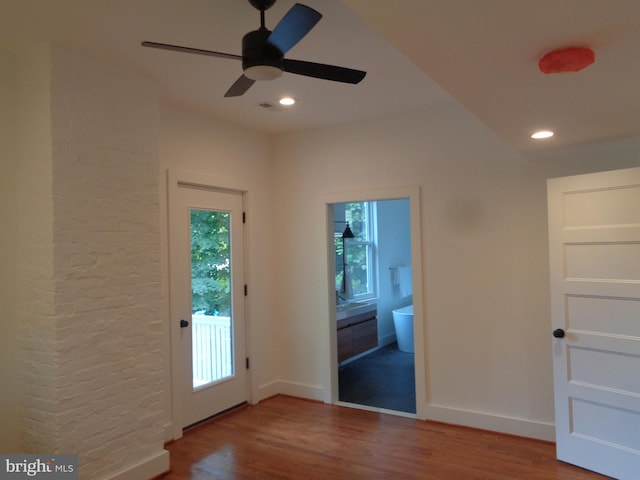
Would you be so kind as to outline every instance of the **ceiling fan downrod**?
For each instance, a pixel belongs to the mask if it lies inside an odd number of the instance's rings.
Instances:
[[[252,6],[260,11],[261,28],[265,28],[265,11],[270,8],[274,5],[276,0],[248,0]]]

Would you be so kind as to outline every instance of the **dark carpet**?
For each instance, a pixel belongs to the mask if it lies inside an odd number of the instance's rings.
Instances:
[[[339,369],[339,400],[346,402],[411,413],[416,413],[415,386],[414,354],[400,351],[395,343],[338,368]]]

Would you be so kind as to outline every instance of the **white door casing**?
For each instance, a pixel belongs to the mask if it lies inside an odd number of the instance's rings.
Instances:
[[[403,187],[331,193],[323,195],[321,204],[322,210],[321,214],[326,218],[326,245],[328,292],[328,311],[335,315],[328,315],[327,328],[329,332],[329,345],[325,373],[326,371],[325,395],[323,400],[327,403],[338,403],[339,394],[337,366],[337,335],[335,313],[334,271],[333,216],[333,204],[360,201],[379,201],[399,199],[410,199],[411,254],[414,318],[414,353],[416,401],[416,418],[423,420],[427,419],[427,387],[425,325],[426,309],[423,296],[422,269],[421,210],[420,189],[417,185]],[[401,415],[413,417],[414,415],[394,412]]]
[[[243,202],[242,192],[217,189],[213,186],[193,182],[193,178],[186,180],[170,173],[168,189],[169,197],[169,254],[171,361],[172,381],[172,412],[175,438],[181,438],[183,428],[246,401],[248,397],[247,375],[245,363],[246,353],[245,344],[243,238],[242,206]],[[204,210],[214,212],[229,212],[230,221],[231,257],[231,335],[232,339],[230,356],[233,360],[231,372],[219,380],[204,386],[194,385],[194,378],[192,334],[198,321],[197,315],[192,315],[190,214],[192,210]]]
[[[640,168],[622,170],[548,180],[548,200],[552,329],[554,333],[553,352],[557,455],[559,459],[622,480],[640,479]]]

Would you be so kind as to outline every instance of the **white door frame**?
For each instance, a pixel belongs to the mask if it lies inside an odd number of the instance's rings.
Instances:
[[[421,205],[420,186],[407,186],[406,187],[388,188],[348,192],[330,193],[323,195],[322,200],[323,216],[326,220],[325,231],[327,263],[327,290],[328,314],[329,343],[324,352],[329,352],[325,369],[325,403],[336,403],[338,398],[337,349],[336,308],[334,290],[335,276],[330,275],[334,270],[334,246],[332,241],[333,223],[332,204],[365,201],[379,201],[399,199],[409,199],[410,207],[411,252],[413,279],[414,331],[415,356],[416,418],[423,420],[427,418],[427,373],[425,363],[426,355],[425,336],[426,314],[423,294]],[[385,412],[414,417],[414,415],[385,410]],[[362,409],[382,411],[371,406]]]
[[[247,189],[223,178],[196,172],[173,169],[167,169],[167,211],[170,216],[173,197],[176,198],[177,190],[182,185],[229,192],[239,193],[243,195],[244,210],[246,211]],[[183,393],[180,387],[181,383],[175,380],[181,373],[178,360],[176,332],[171,306],[171,294],[168,299],[169,304],[168,315],[171,352],[170,358],[171,386],[171,412],[173,432],[172,437],[175,441],[183,436]],[[245,321],[244,338],[246,356],[251,357],[250,344],[250,325],[248,309],[245,304],[244,323]],[[252,402],[253,398],[252,391],[251,369],[246,371],[247,391],[247,401]],[[243,245],[244,267],[244,272],[245,279],[248,266],[246,260],[247,256],[248,232],[245,232]],[[167,221],[167,241],[168,246],[167,255],[170,256],[171,243],[170,238],[170,226]],[[169,285],[171,282],[169,267]]]

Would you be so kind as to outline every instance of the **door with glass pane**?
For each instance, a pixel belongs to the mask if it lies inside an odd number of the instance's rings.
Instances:
[[[242,247],[242,196],[240,192],[219,191],[176,181],[170,190],[170,215],[169,222],[172,354],[174,421],[178,422],[173,435],[179,438],[179,430],[246,401],[247,395],[244,337],[244,293]]]

